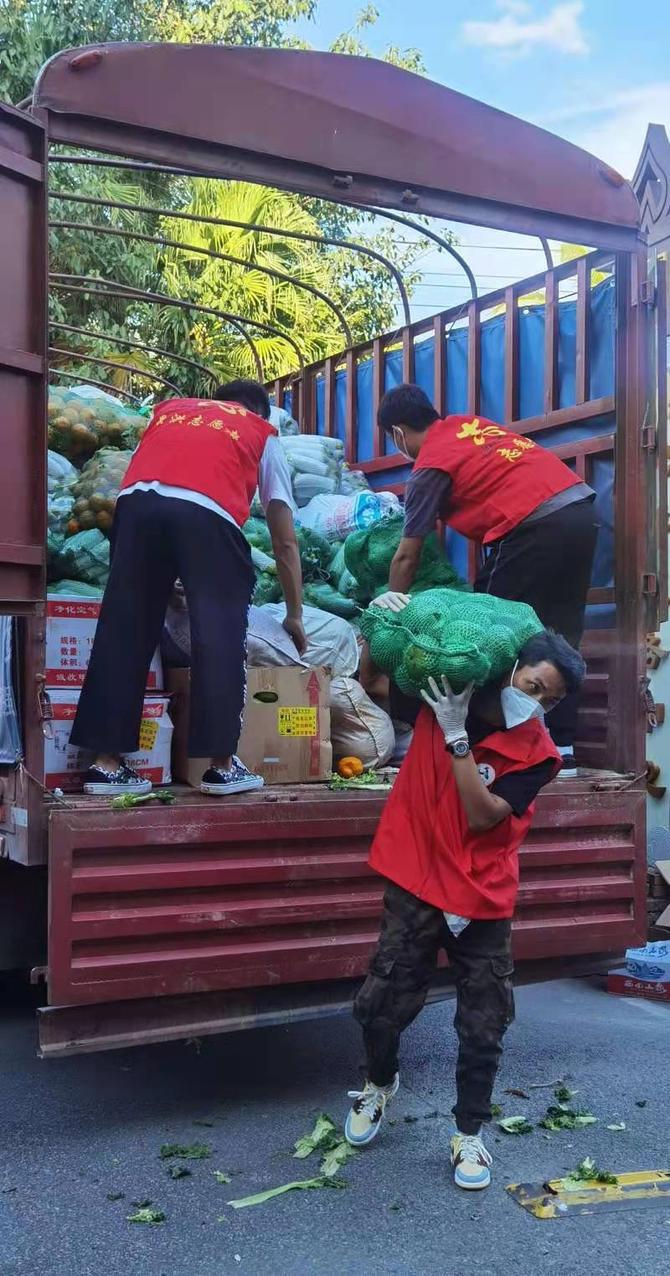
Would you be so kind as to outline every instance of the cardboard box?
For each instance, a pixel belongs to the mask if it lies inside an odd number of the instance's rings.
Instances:
[[[628,949],[625,954],[625,968],[628,973],[638,979],[646,981],[657,982],[661,981],[670,982],[670,940],[653,943],[649,943],[643,948]]]
[[[607,991],[615,995],[631,997],[637,997],[657,1002],[664,1002],[670,1004],[670,980],[652,981],[634,977],[624,967],[608,972],[607,983]]]
[[[61,788],[64,792],[81,790],[83,776],[90,763],[90,755],[70,745],[70,737],[80,692],[76,689],[55,689],[49,692],[53,710],[53,719],[50,724],[51,734],[45,738],[45,784],[48,789]],[[146,697],[144,702],[139,751],[128,756],[128,763],[144,777],[159,786],[171,783],[171,749],[173,726],[169,714],[169,701],[167,697]]]
[[[46,686],[50,688],[67,687],[82,687],[89,661],[101,605],[98,601],[60,595],[54,595],[47,598],[46,625]],[[146,688],[151,691],[160,691],[163,687],[163,678],[160,654],[156,652],[151,665]]]
[[[330,741],[329,670],[291,667],[248,668],[247,698],[241,735],[237,753],[252,772],[262,775],[268,785],[326,781],[332,773],[332,747]],[[190,689],[190,671],[186,669],[167,670],[167,691],[172,696],[171,713],[174,721],[173,772],[176,779],[198,787],[211,759],[188,759],[188,732]]]

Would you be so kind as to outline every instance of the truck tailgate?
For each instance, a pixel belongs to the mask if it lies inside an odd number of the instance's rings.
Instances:
[[[377,933],[382,883],[366,866],[366,854],[383,806],[383,794],[333,793],[323,787],[306,786],[258,793],[216,802],[189,795],[170,808],[151,805],[117,813],[99,805],[76,805],[51,814],[48,979],[50,1006],[70,1006],[351,978],[362,975]],[[612,789],[594,792],[577,781],[551,786],[539,800],[534,825],[522,855],[522,884],[515,928],[515,954],[519,961],[616,951],[643,937],[645,920],[643,822],[644,792]]]

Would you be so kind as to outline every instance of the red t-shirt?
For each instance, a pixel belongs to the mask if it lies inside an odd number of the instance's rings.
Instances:
[[[535,804],[531,803],[520,817],[513,812],[488,832],[471,832],[456,786],[451,755],[446,750],[443,734],[430,710],[425,707],[417,719],[413,741],[385,808],[368,860],[376,871],[426,902],[446,911],[472,919],[510,918],[513,914],[518,888],[518,851],[530,827]],[[560,770],[560,757],[545,727],[536,719],[507,731],[492,728],[489,734],[471,749],[484,783],[489,787],[501,778],[548,761],[553,764],[549,777]]]

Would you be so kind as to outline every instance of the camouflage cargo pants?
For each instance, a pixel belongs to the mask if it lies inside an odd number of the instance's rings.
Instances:
[[[436,965],[440,948],[445,948],[454,977],[457,993],[455,1024],[459,1045],[456,1074],[457,1100],[453,1110],[462,1133],[477,1133],[483,1123],[491,1119],[491,1096],[501,1054],[503,1035],[515,1016],[512,986],[511,925],[510,920],[472,921],[457,938],[450,933],[440,909],[425,903],[393,883],[386,884],[383,920],[379,942],[370,964],[369,973],[354,1002],[354,1016],[363,1027],[369,1078],[378,1085],[389,1084],[398,1068],[398,1050],[401,1032],[413,1021],[423,1007]]]

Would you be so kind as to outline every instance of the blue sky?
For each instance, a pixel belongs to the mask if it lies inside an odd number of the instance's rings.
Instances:
[[[665,123],[670,133],[670,0],[545,0],[379,0],[375,0],[380,16],[376,25],[362,35],[376,53],[390,43],[421,50],[429,77],[551,130],[599,156],[629,178],[633,174],[648,122]],[[542,269],[543,259],[530,239],[460,226],[454,228],[484,292]],[[422,264],[427,274],[412,307],[418,316],[459,302],[465,294],[456,270],[439,254],[428,253]],[[326,49],[335,36],[354,25],[364,0],[320,0],[316,21],[300,24],[299,33],[315,47]]]
[[[388,43],[417,46],[422,52],[430,77],[550,129],[590,149],[598,143],[601,157],[631,177],[648,120],[670,123],[670,7],[667,0],[645,0],[644,4],[626,0],[478,0],[376,0],[380,21],[364,35],[376,50]],[[317,21],[302,24],[301,31],[316,47],[326,48],[336,34],[353,25],[364,0],[320,0]]]

